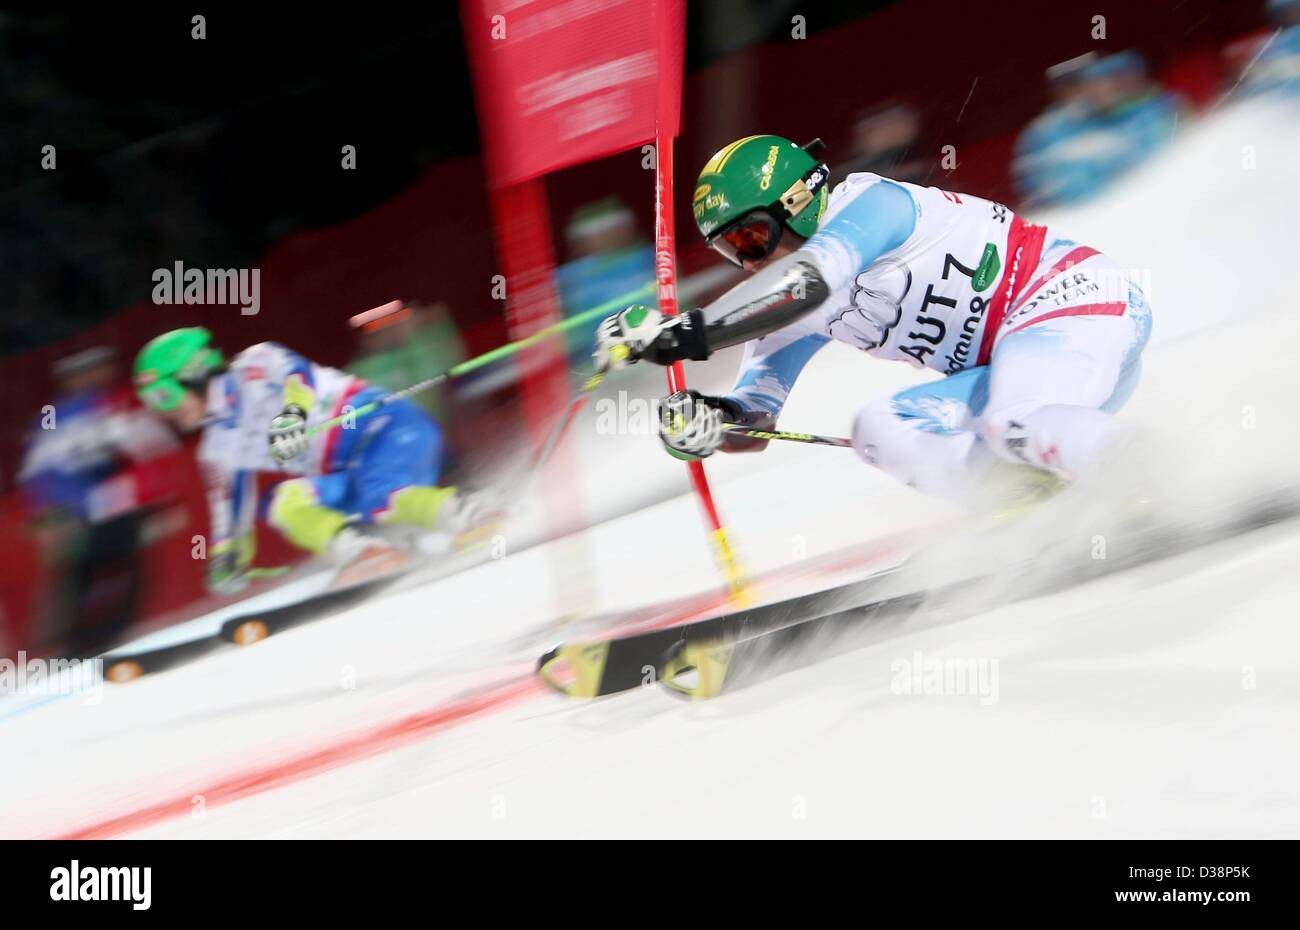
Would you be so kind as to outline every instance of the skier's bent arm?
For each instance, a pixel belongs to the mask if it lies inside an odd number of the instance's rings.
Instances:
[[[662,401],[660,436],[669,453],[681,458],[704,458],[716,451],[735,452],[761,451],[768,441],[729,431],[725,425],[735,424],[763,431],[772,430],[794,382],[805,365],[829,339],[817,330],[810,320],[801,320],[775,333],[747,344],[735,387],[729,394],[717,398],[692,391],[680,392]]]
[[[756,339],[791,324],[820,305],[830,294],[812,257],[795,252],[769,266],[704,309],[696,309],[676,317],[666,317],[654,309],[636,305],[605,319],[597,328],[595,362],[599,371],[616,370],[641,359],[665,366],[684,360],[705,360],[716,350]]]
[[[846,286],[860,273],[884,255],[904,244],[916,227],[916,203],[903,187],[883,180],[854,197],[825,222],[798,250],[775,262],[700,311],[704,321],[705,340],[709,352],[754,339],[760,339],[795,324],[821,305],[834,291]]]
[[[799,249],[755,275],[699,313],[707,323],[702,329],[708,351],[746,340],[746,351],[734,389],[726,396],[715,398],[684,391],[666,400],[659,435],[670,453],[685,458],[702,458],[716,451],[744,452],[764,450],[768,441],[726,432],[725,422],[771,431],[803,367],[829,339],[810,313],[833,291],[848,285],[854,277],[881,257],[904,244],[916,229],[916,204],[903,187],[881,181],[849,200]],[[819,289],[814,300],[795,301],[798,286],[810,267],[815,272]],[[656,360],[652,344],[645,357]]]
[[[719,400],[730,406],[728,421],[761,430],[773,430],[795,381],[811,358],[831,340],[804,320],[766,337],[748,342],[733,389]],[[768,441],[735,434],[724,436],[720,449],[727,452],[750,452],[765,449]]]
[[[910,194],[898,184],[882,180],[844,203],[803,246],[767,266],[705,308],[669,319],[648,308],[635,306],[604,320],[597,330],[597,367],[603,370],[617,368],[641,358],[665,366],[681,360],[704,360],[717,350],[766,336],[800,321],[882,256],[904,244],[916,228],[916,205]],[[622,346],[627,352],[616,353],[613,346]]]
[[[890,252],[905,244],[917,227],[917,206],[910,193],[900,185],[882,179],[851,199],[821,224],[817,232],[792,257],[805,251],[815,259],[832,291],[849,285],[856,276]]]
[[[271,356],[278,371],[276,373],[283,385],[281,411],[268,425],[268,436],[272,457],[282,464],[291,460],[306,450],[310,441],[307,431],[308,418],[317,401],[312,366],[309,360],[286,348],[273,343],[268,345],[273,349]]]

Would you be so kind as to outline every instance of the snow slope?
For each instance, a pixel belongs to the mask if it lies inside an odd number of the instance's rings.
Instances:
[[[573,546],[531,549],[266,641],[92,696],[25,704],[0,698],[0,734],[22,764],[5,767],[0,835],[195,836],[877,836],[1294,836],[1300,829],[1298,707],[1300,527],[1287,522],[1128,573],[950,622],[933,622],[706,704],[684,704],[654,689],[591,703],[545,693],[528,674],[532,658],[564,632],[556,559],[578,560],[591,610],[632,607],[675,595],[715,588],[711,559],[680,469],[646,437],[599,434],[595,407],[574,433],[584,450],[586,505],[594,515],[625,509],[630,474],[651,506],[595,527]],[[1144,278],[1157,317],[1143,385],[1124,415],[1156,436],[1131,476],[1158,475],[1163,507],[1211,526],[1296,484],[1300,429],[1292,403],[1300,378],[1290,347],[1300,335],[1294,221],[1299,201],[1296,118],[1255,105],[1224,109],[1095,205],[1042,218],[1105,250]],[[943,518],[947,507],[894,485],[841,450],[775,446],[762,456],[719,458],[709,471],[751,572],[815,557],[849,543]],[[862,399],[914,382],[919,375],[830,346],[806,373],[785,414],[791,428],[840,433]],[[901,694],[903,682],[942,661],[982,670],[978,693]],[[1092,553],[1103,524],[1083,509],[1072,524],[1051,528],[1063,558]],[[721,388],[730,374],[726,360],[692,369],[692,383]],[[622,388],[652,397],[659,382],[639,373]],[[1255,146],[1257,168],[1241,168],[1244,145]]]

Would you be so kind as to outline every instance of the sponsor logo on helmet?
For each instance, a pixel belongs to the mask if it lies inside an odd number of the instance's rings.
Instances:
[[[696,201],[692,207],[697,220],[702,221],[703,217],[710,211],[720,211],[724,213],[729,208],[729,203],[724,193],[706,195],[703,201]]]
[[[770,186],[775,166],[780,154],[780,147],[776,145],[771,145],[769,149],[767,160],[761,169],[760,189],[766,191]]]
[[[138,387],[143,388],[148,386],[157,381],[159,377],[157,372],[153,370],[144,370],[136,373],[133,378],[134,384]]]
[[[807,175],[804,180],[805,185],[810,192],[815,192],[824,184],[829,180],[830,174],[828,166],[824,164],[817,164]]]

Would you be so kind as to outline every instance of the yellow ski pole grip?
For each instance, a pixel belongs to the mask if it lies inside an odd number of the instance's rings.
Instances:
[[[605,379],[610,371],[608,367],[594,373],[583,385],[583,392],[589,392],[595,390]],[[630,357],[631,353],[626,345],[619,344],[612,347],[609,351],[611,361],[615,363],[625,361]]]

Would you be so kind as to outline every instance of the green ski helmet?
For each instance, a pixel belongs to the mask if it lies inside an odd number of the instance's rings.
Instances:
[[[780,241],[783,224],[804,239],[814,234],[827,206],[830,174],[828,167],[814,157],[823,145],[819,139],[802,146],[776,135],[754,135],[737,140],[714,154],[701,171],[692,200],[695,220],[708,245],[734,264],[741,265],[743,260],[758,261],[770,255]]]
[[[135,359],[133,381],[137,395],[146,406],[155,411],[169,411],[179,406],[187,388],[200,386],[214,372],[221,368],[224,362],[220,351],[211,345],[211,333],[204,327],[190,327],[170,331],[154,338],[141,349]]]

